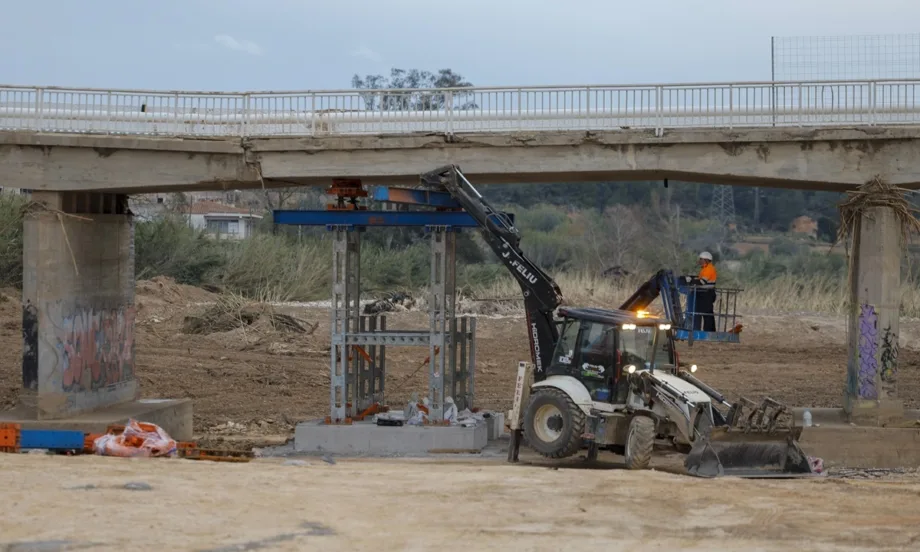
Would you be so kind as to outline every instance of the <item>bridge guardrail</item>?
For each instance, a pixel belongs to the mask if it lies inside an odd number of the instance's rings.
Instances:
[[[47,132],[172,136],[237,136],[242,137],[436,133],[584,130],[653,129],[659,134],[667,129],[692,128],[867,126],[920,123],[920,80],[874,80],[866,81],[827,81],[605,86],[476,88],[408,90],[358,90],[240,93],[75,89],[43,87],[0,86],[0,129]]]

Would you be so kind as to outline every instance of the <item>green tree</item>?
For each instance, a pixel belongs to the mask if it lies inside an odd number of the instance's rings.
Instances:
[[[369,92],[361,94],[367,109],[386,111],[420,111],[444,109],[447,105],[448,93],[434,90],[451,90],[453,103],[450,107],[454,109],[473,109],[479,106],[471,99],[473,94],[465,93],[461,89],[474,86],[451,69],[441,69],[434,73],[426,70],[392,68],[388,78],[381,75],[367,75],[363,78],[356,74],[352,78],[352,88],[381,92]],[[400,91],[386,93],[395,90]]]

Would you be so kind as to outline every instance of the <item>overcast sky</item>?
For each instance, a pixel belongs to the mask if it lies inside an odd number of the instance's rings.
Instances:
[[[906,33],[919,31],[920,0],[899,0],[577,0],[158,0],[149,3],[130,0],[6,0],[3,4],[4,33],[0,34],[0,84],[203,90],[289,90],[349,88],[352,74],[387,73],[392,66],[425,69],[451,68],[476,85],[601,84],[759,80],[770,79],[770,36]]]

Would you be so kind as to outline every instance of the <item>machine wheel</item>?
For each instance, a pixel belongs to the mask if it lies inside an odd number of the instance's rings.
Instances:
[[[533,394],[524,417],[524,436],[530,446],[538,453],[549,458],[565,458],[573,455],[581,449],[586,417],[584,413],[567,394],[556,388],[538,388]]]
[[[625,459],[627,468],[635,470],[645,469],[649,466],[653,450],[655,434],[655,423],[653,419],[645,416],[634,416],[631,421],[629,426],[625,448]]]

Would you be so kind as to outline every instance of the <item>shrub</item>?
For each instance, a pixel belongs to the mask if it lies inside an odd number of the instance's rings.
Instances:
[[[328,289],[331,270],[331,252],[328,242],[313,240],[301,242],[282,235],[260,234],[236,243],[228,240],[221,242],[223,250],[222,263],[209,274],[208,280],[234,292],[262,301],[303,301],[317,298],[322,290]]]
[[[146,279],[158,276],[168,276],[183,284],[198,285],[204,282],[205,275],[223,262],[218,243],[206,236],[203,232],[190,228],[183,218],[170,216],[149,221],[137,222],[135,226],[135,263],[137,279]]]
[[[14,194],[0,193],[0,285],[20,287],[22,283],[22,274],[23,270],[22,261],[22,210],[27,202],[22,196]]]

